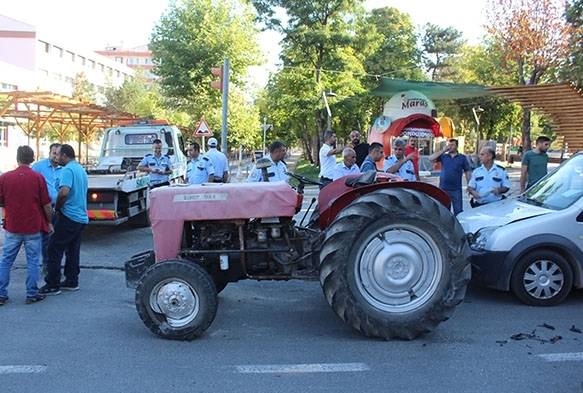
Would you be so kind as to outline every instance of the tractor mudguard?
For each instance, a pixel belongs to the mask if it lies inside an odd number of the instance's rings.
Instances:
[[[340,212],[347,206],[360,196],[382,189],[393,188],[404,188],[416,190],[424,193],[435,199],[449,209],[451,205],[451,201],[446,192],[431,184],[422,182],[412,181],[393,181],[391,177],[379,177],[380,182],[376,182],[369,185],[365,185],[354,188],[346,185],[347,179],[346,177],[338,179],[331,183],[320,191],[318,199],[319,222],[321,231],[326,229]],[[352,177],[357,177],[360,175],[356,175]]]

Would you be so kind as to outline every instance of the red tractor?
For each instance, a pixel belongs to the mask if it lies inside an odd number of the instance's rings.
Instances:
[[[470,275],[470,251],[464,231],[449,209],[450,200],[442,190],[427,183],[396,181],[385,175],[370,171],[357,176],[338,179],[320,191],[317,205],[306,225],[296,223],[294,216],[301,210],[304,186],[318,182],[290,173],[297,184],[295,189],[285,182],[214,184],[163,187],[150,191],[150,212],[155,250],[136,255],[125,264],[127,286],[136,288],[135,301],[140,318],[154,334],[168,339],[191,340],[199,336],[210,326],[217,312],[218,294],[228,284],[244,279],[267,280],[319,280],[328,303],[342,320],[367,337],[411,339],[431,331],[451,316],[456,305],[462,301]]]

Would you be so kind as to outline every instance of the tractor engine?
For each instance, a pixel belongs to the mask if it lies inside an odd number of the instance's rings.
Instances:
[[[243,220],[221,221],[197,221],[185,222],[184,226],[183,245],[180,253],[182,257],[192,260],[203,266],[208,270],[223,277],[225,281],[236,281],[243,278],[268,279],[285,279],[296,278],[295,274],[299,271],[316,271],[317,262],[312,260],[311,256],[312,244],[307,232],[294,227],[294,221],[288,217],[272,217]]]

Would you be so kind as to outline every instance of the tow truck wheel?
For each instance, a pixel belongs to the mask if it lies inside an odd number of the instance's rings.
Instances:
[[[338,316],[359,332],[369,337],[411,339],[433,330],[437,325],[451,316],[456,305],[463,300],[471,272],[470,265],[470,250],[462,228],[453,215],[443,205],[427,195],[414,190],[400,189],[386,189],[362,196],[344,209],[336,218],[327,231],[320,255],[320,281],[326,298]]]
[[[198,337],[210,326],[217,312],[218,303],[216,287],[212,279],[204,269],[196,264],[178,260],[170,260],[153,264],[144,274],[136,290],[135,301],[138,313],[143,322],[152,332],[161,337],[174,340],[192,340]]]

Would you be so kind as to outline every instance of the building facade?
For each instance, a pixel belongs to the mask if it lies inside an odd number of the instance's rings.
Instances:
[[[36,27],[0,14],[0,92],[16,91],[39,92],[49,92],[67,97],[72,97],[76,81],[84,80],[90,88],[96,104],[103,105],[105,101],[104,94],[107,87],[120,87],[126,79],[134,76],[134,69],[122,63],[83,48],[73,48],[56,40],[38,36]],[[20,145],[37,143],[29,141],[13,119],[0,117],[0,170],[4,171],[15,166],[16,149]],[[48,141],[43,141],[42,145],[47,147],[43,151],[48,150]]]

